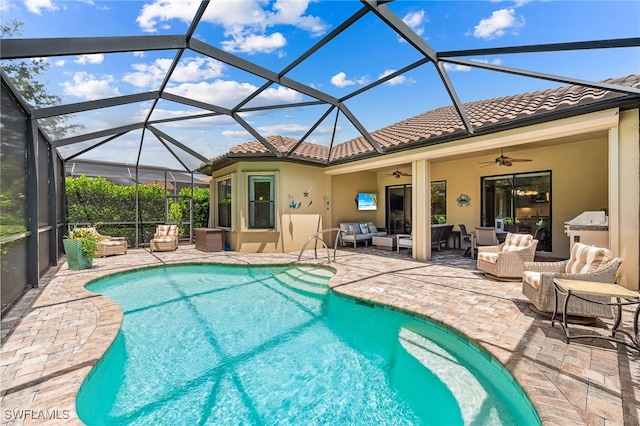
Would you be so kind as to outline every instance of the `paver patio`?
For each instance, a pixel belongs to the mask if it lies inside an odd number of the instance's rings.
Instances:
[[[625,347],[601,340],[576,341],[567,346],[561,327],[550,328],[550,320],[533,312],[521,292],[521,283],[492,281],[476,270],[473,261],[452,250],[434,254],[434,259],[429,263],[414,262],[406,255],[359,248],[339,250],[337,260],[329,265],[338,271],[329,284],[335,291],[353,297],[369,300],[394,309],[428,317],[454,328],[477,342],[503,364],[518,381],[531,400],[545,425],[637,425],[640,418],[640,357]],[[122,313],[117,305],[106,298],[85,290],[84,285],[93,279],[119,271],[162,263],[215,262],[230,264],[280,264],[295,262],[299,253],[269,254],[254,254],[231,252],[202,253],[191,246],[182,246],[175,252],[150,253],[142,249],[132,249],[125,255],[95,259],[93,270],[72,271],[64,264],[49,271],[43,279],[43,288],[30,290],[22,302],[3,318],[3,338],[0,354],[1,400],[3,425],[50,424],[81,424],[75,412],[75,396],[83,380],[107,349],[117,333],[122,320]],[[327,263],[326,252],[319,250],[317,260],[309,250],[302,256],[301,263]],[[626,314],[625,327],[631,328],[631,315]],[[601,327],[612,327],[610,322],[600,322]]]

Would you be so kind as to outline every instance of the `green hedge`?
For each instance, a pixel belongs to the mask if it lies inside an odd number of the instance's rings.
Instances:
[[[86,223],[96,226],[101,234],[106,235],[127,237],[131,246],[135,241],[135,225],[107,225],[103,223],[112,222],[136,222],[135,210],[136,190],[135,186],[118,185],[100,177],[94,178],[83,177],[66,177],[67,224],[72,227],[80,223]],[[148,222],[165,223],[165,198],[168,192],[158,185],[138,185],[139,213],[139,221]],[[208,226],[209,206],[209,188],[194,188],[194,227],[204,227]],[[179,193],[178,203],[180,214],[185,222],[189,220],[189,197],[191,193],[191,188],[183,188]],[[148,242],[153,236],[156,226],[154,224],[142,226],[142,242]],[[188,235],[188,227],[183,227],[182,232],[183,237]]]

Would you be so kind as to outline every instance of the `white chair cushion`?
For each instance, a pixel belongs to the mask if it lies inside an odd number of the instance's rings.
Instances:
[[[541,278],[542,276],[540,272],[530,271],[526,271],[526,269],[523,273],[523,282],[527,283],[536,290],[540,288],[541,282]]]
[[[582,274],[591,273],[599,269],[610,261],[613,257],[612,252],[607,249],[588,245],[580,243],[575,243],[571,251],[570,259],[567,263],[565,270],[566,273],[578,273]]]
[[[168,236],[163,236],[152,239],[156,242],[172,242],[176,239],[174,237]]]
[[[478,255],[478,259],[481,260],[494,264],[497,263],[498,257],[498,253],[492,252],[479,252]]]
[[[127,242],[123,240],[116,241],[106,240],[104,241],[100,241],[98,244],[105,246],[123,246],[127,244]]]
[[[532,235],[526,234],[519,234],[509,233],[507,237],[503,246],[502,251],[516,251],[526,247],[533,241]]]
[[[408,247],[412,247],[412,239],[410,238],[399,238],[398,243],[399,246]]]

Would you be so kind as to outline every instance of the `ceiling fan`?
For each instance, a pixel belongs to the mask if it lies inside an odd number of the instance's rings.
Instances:
[[[482,162],[479,164],[486,164],[483,167],[489,166],[495,164],[502,166],[512,166],[514,162],[524,162],[533,161],[530,159],[521,159],[504,156],[503,150],[501,147],[501,155],[492,161]]]
[[[397,179],[398,179],[403,176],[407,176],[407,177],[411,176],[411,174],[403,172],[401,172],[396,166],[396,170],[393,173],[389,174],[386,175],[389,176],[393,176]]]

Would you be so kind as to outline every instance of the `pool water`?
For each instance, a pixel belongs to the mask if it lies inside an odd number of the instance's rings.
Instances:
[[[124,317],[122,328],[109,350],[83,383],[75,403],[80,420],[91,425],[122,424],[183,425],[436,425],[541,424],[531,405],[513,379],[490,356],[452,332],[430,322],[336,295],[327,288],[332,272],[326,268],[307,266],[246,266],[195,264],[149,268],[105,277],[87,286],[89,290],[108,296],[122,306]]]

